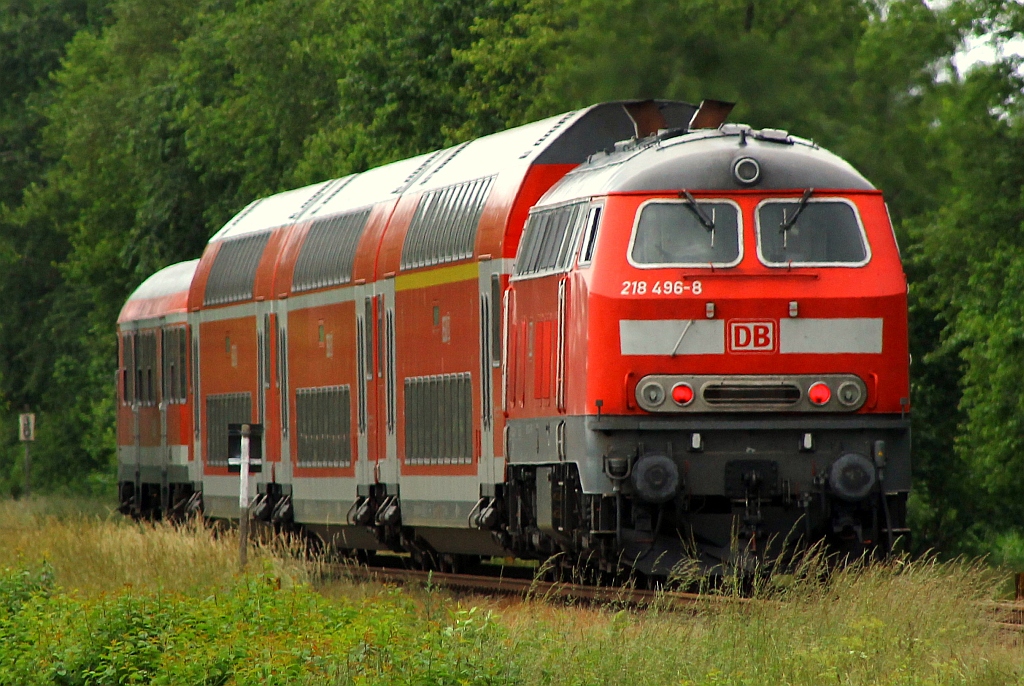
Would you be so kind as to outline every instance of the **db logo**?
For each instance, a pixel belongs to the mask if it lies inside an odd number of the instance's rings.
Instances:
[[[771,321],[735,321],[729,323],[729,349],[733,352],[770,351],[775,350],[775,323]]]

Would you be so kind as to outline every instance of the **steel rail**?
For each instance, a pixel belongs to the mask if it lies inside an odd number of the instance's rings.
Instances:
[[[549,600],[565,600],[642,607],[656,607],[681,611],[750,603],[750,599],[736,597],[660,590],[640,589],[628,585],[616,586],[602,586],[563,582],[546,581],[530,578],[462,574],[388,567],[373,567],[342,564],[333,564],[326,567],[329,576],[398,584],[417,583],[445,588],[451,590]]]
[[[374,567],[341,563],[325,565],[324,571],[328,577],[397,584],[416,584],[472,593],[511,596],[549,601],[558,600],[636,607],[656,607],[660,609],[689,612],[764,602],[742,597],[635,588],[630,586],[598,586],[564,582],[554,582],[528,578],[462,574],[388,567]],[[987,621],[998,628],[1018,632],[1024,631],[1024,602],[986,602],[979,604],[979,610],[986,615]]]

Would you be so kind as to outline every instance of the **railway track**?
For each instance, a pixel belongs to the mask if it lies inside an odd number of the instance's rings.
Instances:
[[[988,620],[1000,628],[1019,632],[1024,631],[1024,603],[1019,600],[1016,602],[999,602],[985,603],[982,608]]]
[[[760,602],[752,599],[707,594],[641,589],[625,586],[612,587],[548,581],[521,577],[460,574],[389,567],[376,567],[346,564],[333,564],[324,570],[328,577],[381,582],[394,584],[432,586],[460,592],[559,601],[604,604],[641,608],[654,607],[665,610],[687,612]],[[1016,632],[1024,632],[1024,601],[1011,602],[989,602],[981,604],[979,608],[989,622],[1001,629]]]
[[[331,577],[375,581],[386,583],[430,585],[462,592],[531,598],[641,607],[654,606],[679,611],[752,602],[748,599],[704,594],[642,589],[626,586],[598,586],[565,582],[554,582],[514,576],[475,575],[416,570],[391,567],[374,567],[340,564],[328,566],[325,571]]]

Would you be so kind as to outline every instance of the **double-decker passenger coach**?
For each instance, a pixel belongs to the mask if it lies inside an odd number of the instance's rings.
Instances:
[[[260,471],[252,477],[255,517],[282,527],[298,527],[343,550],[400,550],[425,567],[458,568],[490,556],[560,557],[595,571],[664,575],[686,560],[712,569],[754,556],[774,557],[824,538],[840,552],[887,551],[905,531],[905,503],[910,484],[906,281],[882,194],[847,163],[810,142],[781,131],[724,123],[725,105],[647,101],[604,103],[377,169],[255,201],[214,236],[199,262],[168,268],[165,286],[145,282],[121,313],[122,369],[119,450],[123,509],[145,515],[197,510],[212,518],[238,517],[238,477],[230,467],[232,425],[252,424],[260,436]],[[170,340],[147,352],[149,330]],[[186,295],[154,301],[185,282]],[[138,365],[152,356],[153,382]],[[170,431],[156,446],[156,424]]]

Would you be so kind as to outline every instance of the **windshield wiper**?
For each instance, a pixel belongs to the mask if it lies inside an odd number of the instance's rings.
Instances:
[[[784,239],[783,248],[787,247],[788,232],[795,224],[800,215],[807,205],[809,200],[814,192],[814,188],[809,188],[804,191],[797,208],[793,216],[789,218],[785,218],[785,210],[783,210],[783,215],[784,219],[780,225],[780,231],[783,235]]]
[[[680,195],[685,198],[687,202],[687,206],[696,216],[702,225],[709,231],[713,231],[715,227],[714,219],[708,216],[699,205],[696,200],[688,190],[683,190]]]

